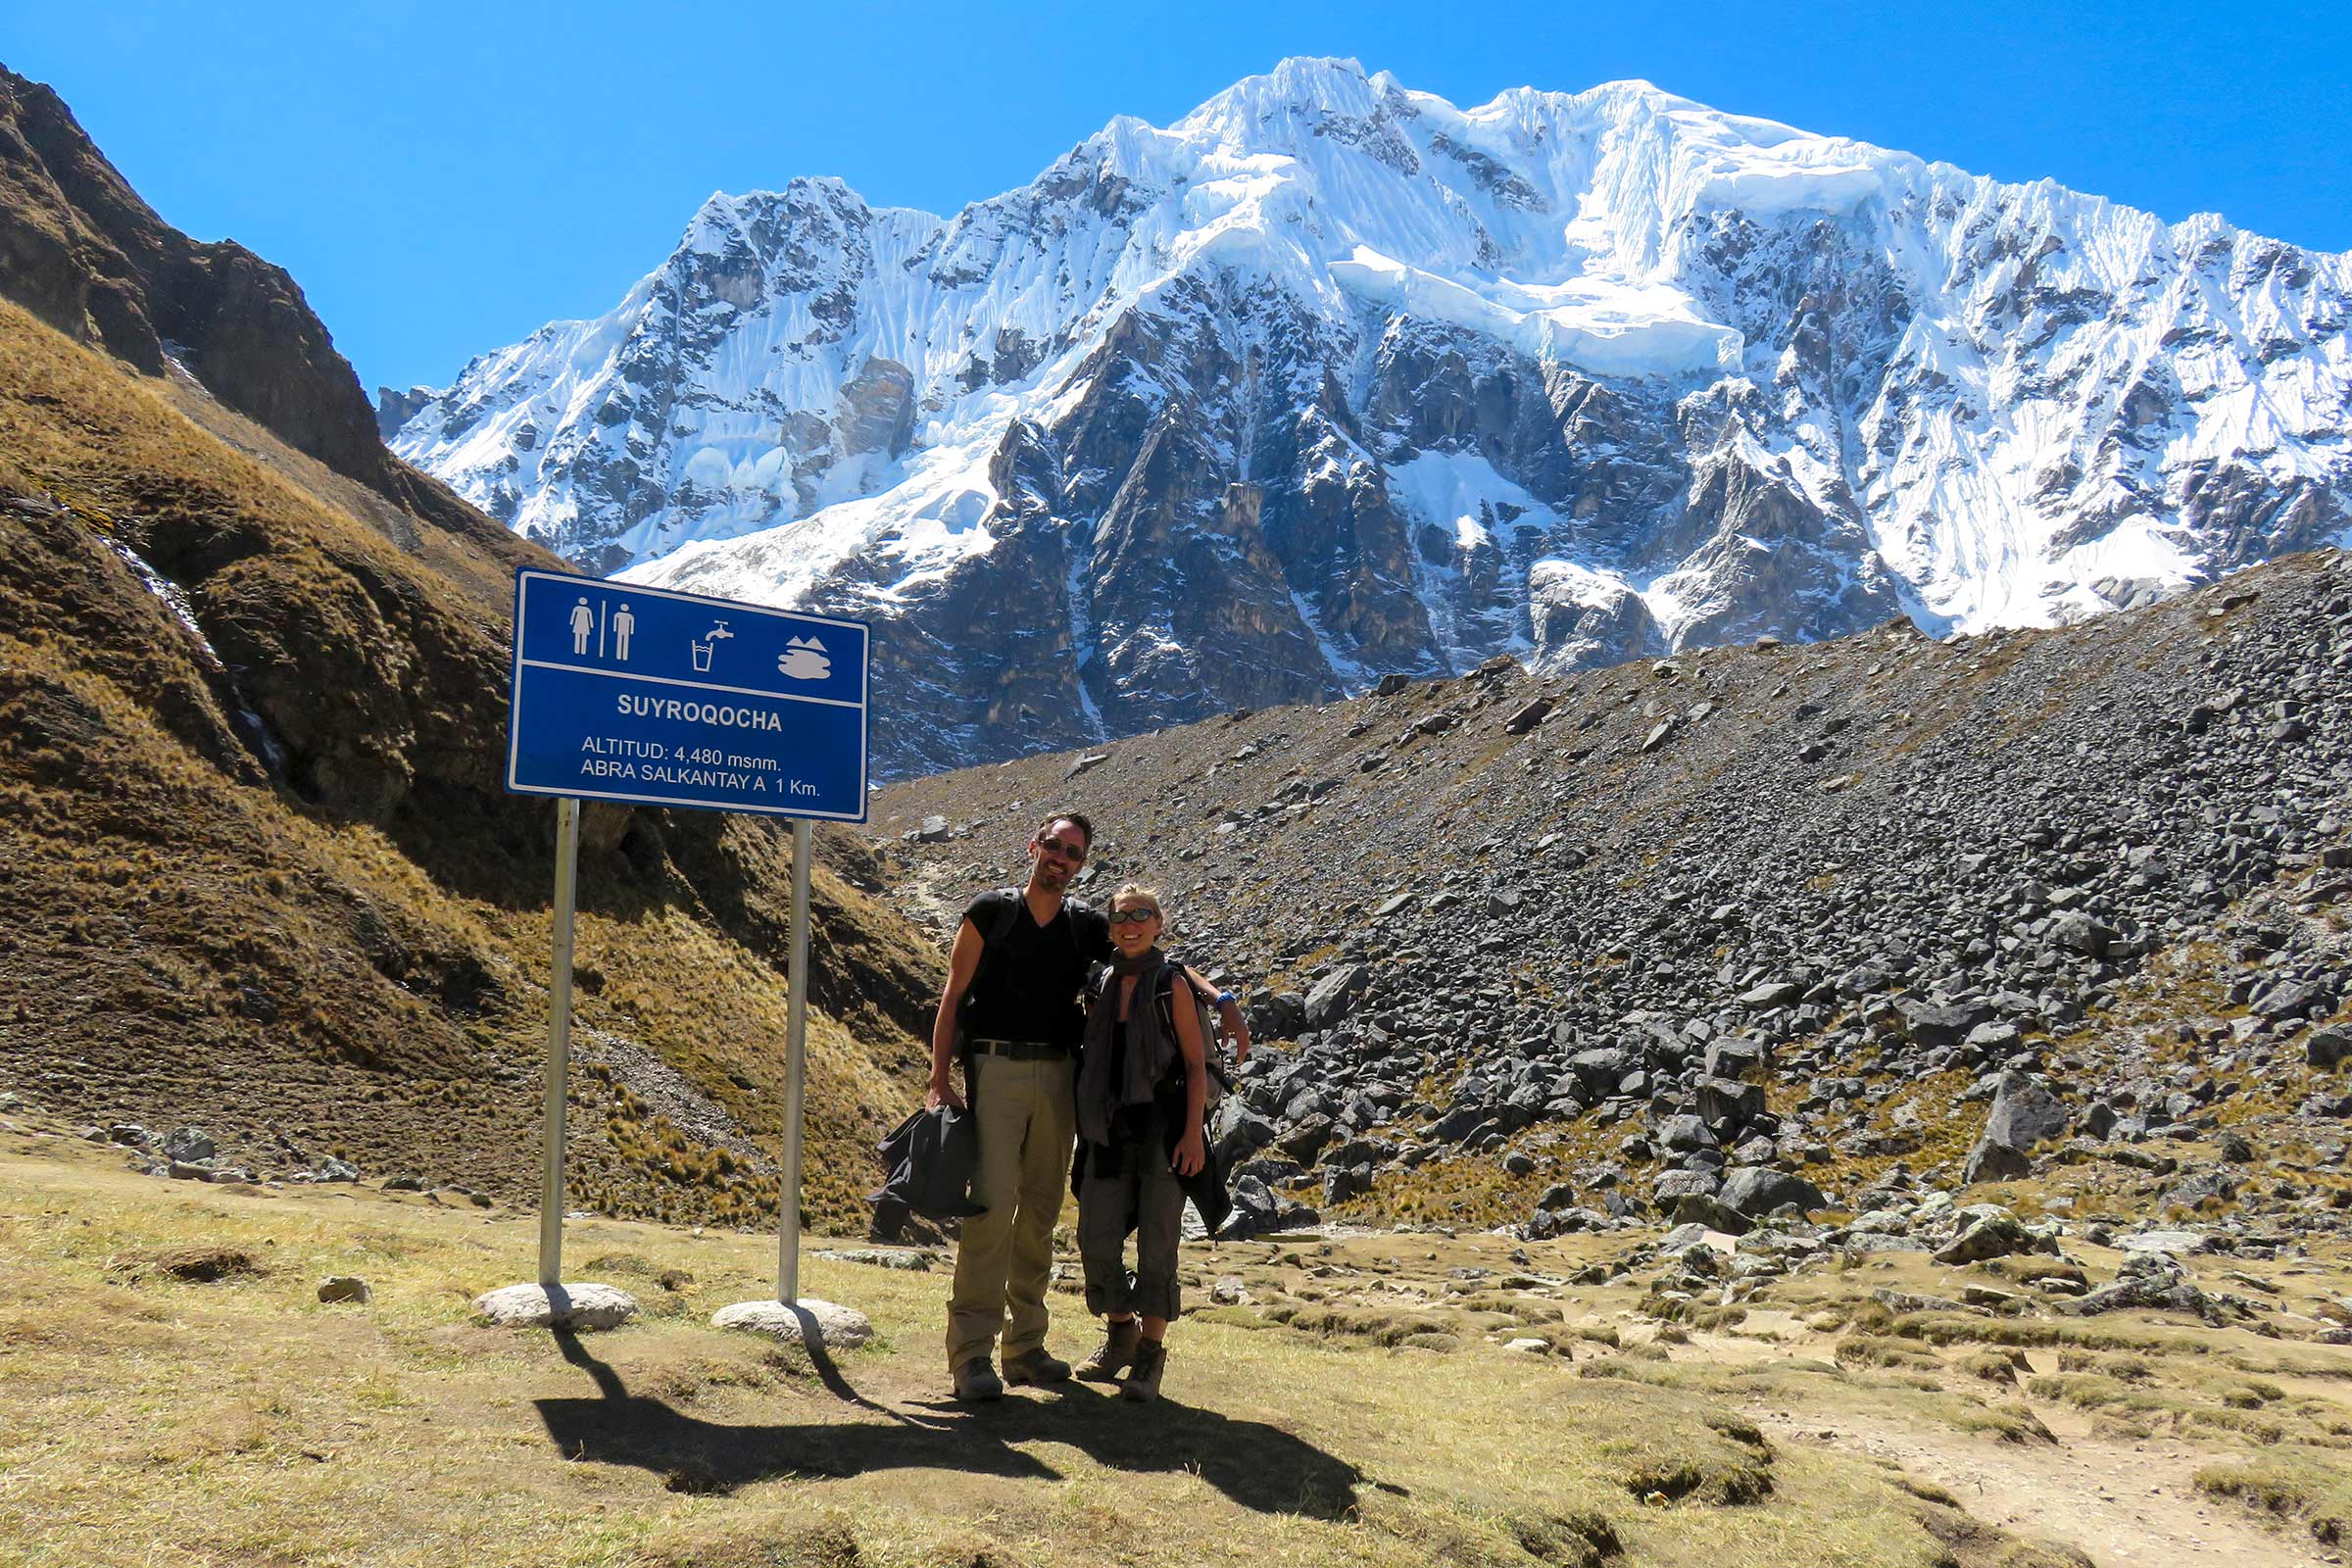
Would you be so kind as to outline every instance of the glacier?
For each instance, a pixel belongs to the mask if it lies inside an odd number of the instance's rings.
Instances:
[[[1540,668],[1593,663],[1760,636],[1826,638],[1903,614],[1936,635],[2063,622],[2165,594],[2270,556],[2352,536],[2351,260],[2246,233],[2208,214],[2175,223],[2045,181],[2008,185],[1905,154],[1714,111],[1637,81],[1564,94],[1520,87],[1467,110],[1347,61],[1296,59],[1224,91],[1166,128],[1120,117],[1021,187],[945,217],[870,205],[830,177],[706,201],[671,255],[597,320],[559,322],[467,364],[450,387],[385,395],[389,445],[476,504],[592,572],[874,620],[880,772],[929,769],[1130,732],[1236,707],[1329,699],[1394,671],[1441,676],[1505,653]]]

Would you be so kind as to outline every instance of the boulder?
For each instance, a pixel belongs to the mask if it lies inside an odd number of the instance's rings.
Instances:
[[[215,1140],[202,1129],[189,1126],[174,1128],[163,1140],[163,1150],[169,1160],[195,1163],[213,1160],[218,1152]]]
[[[2026,1152],[2011,1146],[1981,1139],[1970,1151],[1963,1167],[1963,1181],[1969,1184],[2022,1179],[2032,1174],[2032,1159]]]
[[[317,1299],[322,1303],[344,1303],[368,1304],[372,1298],[371,1289],[365,1279],[357,1276],[337,1275],[322,1279],[317,1289]]]
[[[1750,1166],[1732,1171],[1717,1196],[1723,1202],[1742,1214],[1758,1218],[1787,1204],[1809,1212],[1829,1206],[1827,1199],[1817,1186],[1801,1177],[1765,1166]]]
[[[1308,1028],[1319,1030],[1328,1028],[1343,1019],[1369,983],[1371,972],[1368,965],[1358,962],[1345,965],[1313,986],[1304,1000],[1305,1021]]]
[[[1715,1196],[1694,1193],[1685,1195],[1675,1200],[1671,1217],[1676,1224],[1696,1224],[1710,1230],[1737,1236],[1743,1235],[1753,1228],[1753,1221]]]
[[[1711,1126],[1743,1126],[1764,1110],[1764,1094],[1761,1086],[1729,1079],[1701,1077],[1694,1088],[1698,1115]]]
[[[592,1283],[567,1283],[552,1287],[523,1283],[487,1292],[474,1299],[473,1308],[478,1317],[493,1327],[564,1328],[579,1331],[598,1331],[617,1328],[638,1315],[639,1305],[631,1295],[614,1287]]]
[[[1686,1152],[1717,1146],[1718,1141],[1699,1116],[1685,1112],[1667,1117],[1658,1128],[1658,1144],[1673,1152]]]
[[[2043,1144],[2063,1141],[2071,1126],[2071,1117],[2062,1103],[2044,1086],[2013,1075],[2005,1079],[1988,1113],[1982,1140],[2028,1152]]]
[[[815,1298],[802,1298],[788,1304],[772,1299],[738,1302],[719,1309],[710,1320],[713,1327],[757,1333],[784,1343],[854,1348],[870,1341],[874,1330],[863,1312]]]
[[[2034,1250],[2040,1245],[2012,1214],[1998,1209],[1973,1211],[1978,1215],[1964,1226],[1953,1240],[1933,1254],[1935,1261],[1947,1266],[1958,1266]]]
[[[1721,1184],[1713,1173],[1705,1171],[1678,1170],[1665,1172],[1656,1178],[1652,1187],[1652,1199],[1662,1205],[1668,1205],[1687,1196],[1714,1196]]]
[[[1905,1001],[1895,1005],[1903,1034],[1915,1044],[1930,1050],[1956,1046],[1962,1043],[1969,1031],[1984,1019],[1979,1010],[1969,1006]]]

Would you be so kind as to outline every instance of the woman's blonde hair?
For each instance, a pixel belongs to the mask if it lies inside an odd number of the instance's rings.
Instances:
[[[1158,891],[1132,881],[1121,886],[1112,896],[1109,907],[1115,910],[1123,901],[1142,900],[1149,903],[1153,911],[1159,915],[1164,925],[1166,917],[1164,906]]]

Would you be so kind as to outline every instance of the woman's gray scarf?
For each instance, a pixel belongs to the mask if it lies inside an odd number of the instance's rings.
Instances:
[[[1122,1106],[1151,1103],[1179,1053],[1179,1045],[1163,1027],[1156,1004],[1157,980],[1166,961],[1156,946],[1131,961],[1123,954],[1113,958],[1111,968],[1088,1014],[1075,1096],[1079,1135],[1098,1147],[1110,1145],[1115,1112]],[[1140,975],[1128,1019],[1123,1068],[1116,1083],[1112,1081],[1112,1037],[1117,1018],[1122,977],[1130,972]]]

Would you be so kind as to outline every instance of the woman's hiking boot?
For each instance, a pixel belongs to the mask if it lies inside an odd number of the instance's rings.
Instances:
[[[989,1356],[983,1354],[967,1360],[953,1370],[954,1398],[963,1402],[995,1400],[1004,1396],[1004,1386],[993,1369]]]
[[[1004,1384],[1015,1386],[1053,1384],[1068,1380],[1073,1372],[1070,1365],[1051,1355],[1042,1345],[1022,1353],[1004,1357],[1002,1369]]]
[[[1139,1401],[1151,1401],[1157,1398],[1161,1377],[1167,1356],[1163,1342],[1140,1339],[1133,1356],[1131,1369],[1121,1388],[1121,1397]]]
[[[1132,1318],[1124,1321],[1108,1323],[1102,1343],[1075,1369],[1080,1378],[1096,1381],[1111,1381],[1133,1363],[1141,1337],[1140,1325]]]

